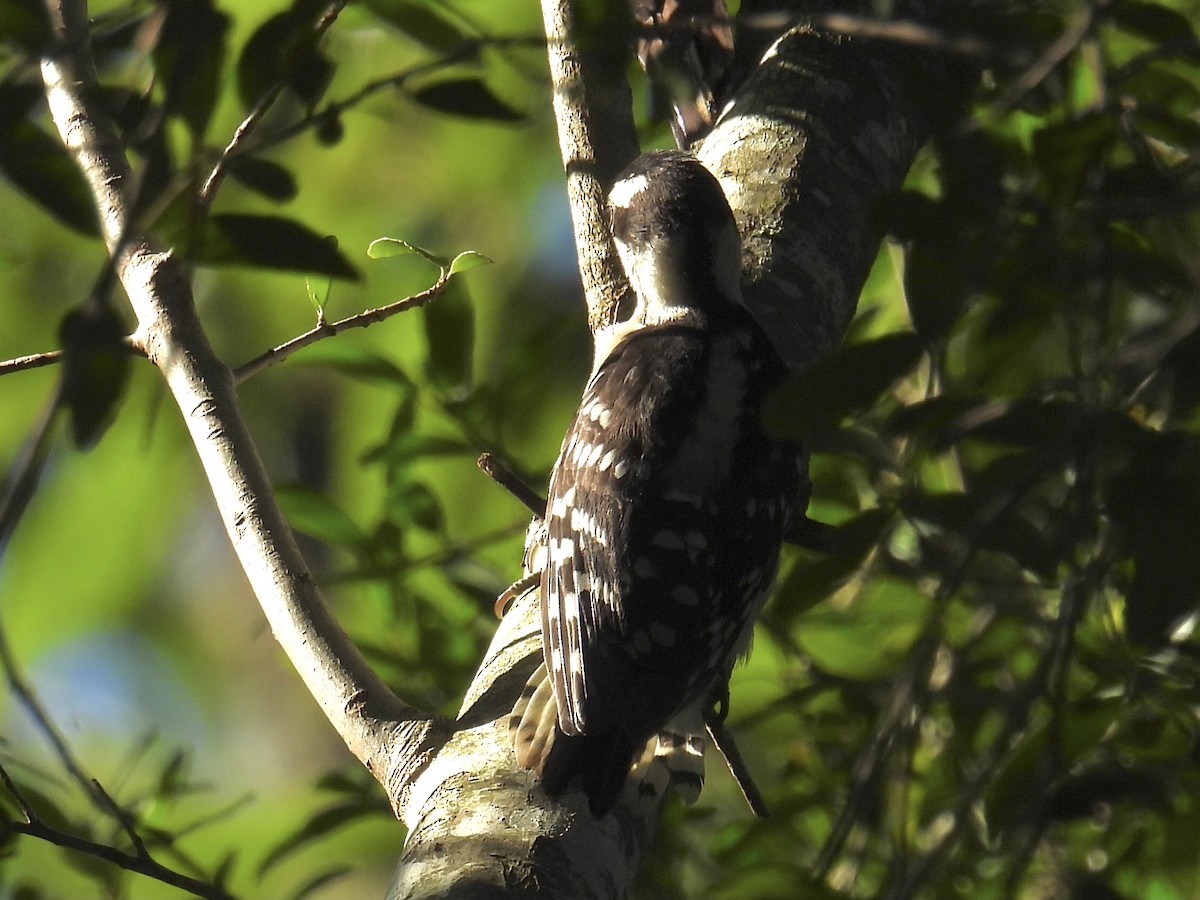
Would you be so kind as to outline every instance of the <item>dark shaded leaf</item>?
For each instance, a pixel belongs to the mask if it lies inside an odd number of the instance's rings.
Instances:
[[[940,239],[944,229],[943,211],[937,201],[927,195],[913,191],[903,191],[880,198],[872,207],[872,213],[881,227],[900,242],[928,239]]]
[[[87,183],[62,143],[39,128],[29,118],[35,108],[44,103],[41,85],[14,83],[0,84],[0,171],[35,202],[65,225],[91,236],[99,235],[98,221]]]
[[[1118,138],[1115,120],[1107,114],[1094,112],[1075,119],[1050,125],[1037,132],[1034,138],[1034,158],[1043,173],[1047,187],[1053,196],[1067,202],[1080,194],[1091,167],[1100,161]]]
[[[368,349],[345,342],[330,341],[317,344],[297,356],[305,364],[327,366],[344,375],[365,382],[380,382],[391,383],[410,390],[414,384],[405,372],[393,361]]]
[[[287,518],[296,529],[317,539],[336,546],[355,547],[363,545],[367,540],[367,536],[349,515],[324,494],[312,488],[301,485],[281,485],[276,487],[276,497]]]
[[[40,56],[49,45],[52,37],[45,5],[35,0],[0,0],[0,41],[14,44],[30,56]]]
[[[256,870],[260,877],[267,873],[287,857],[315,841],[333,834],[357,820],[387,809],[386,803],[380,798],[372,802],[364,802],[359,798],[335,804],[317,813],[303,826],[269,851]]]
[[[354,871],[351,866],[339,866],[314,876],[304,883],[301,887],[293,896],[293,900],[303,900],[330,883]]]
[[[1168,790],[1161,777],[1142,771],[1137,771],[1117,766],[1108,766],[1069,777],[1055,786],[1046,797],[1044,815],[1047,821],[1066,821],[1094,816],[1101,806],[1127,802],[1141,807],[1164,808],[1169,802]]]
[[[332,79],[334,66],[317,48],[314,29],[315,17],[294,9],[273,16],[259,26],[244,47],[238,61],[237,71],[239,95],[246,106],[251,107],[280,85],[288,85],[311,109],[320,99]]]
[[[525,115],[509,106],[495,95],[483,81],[473,78],[458,78],[438,82],[413,91],[410,95],[416,102],[435,110],[454,115],[503,122],[517,122],[525,120]]]
[[[1183,213],[1200,206],[1200,189],[1192,188],[1174,175],[1148,163],[1136,163],[1131,165],[1108,169],[1105,173],[1101,196],[1107,216],[1139,222],[1147,218]]]
[[[1120,529],[1119,538],[1122,549],[1134,559],[1134,574],[1126,594],[1125,627],[1130,638],[1137,643],[1153,647],[1167,640],[1175,623],[1200,607],[1200,555],[1196,551],[1196,541],[1200,531],[1200,444],[1195,436],[1180,432],[1146,433],[1144,445],[1110,481],[1106,494],[1109,513]]]
[[[84,450],[94,446],[111,422],[128,381],[130,353],[125,343],[125,327],[113,309],[106,305],[90,302],[68,313],[59,330],[64,352],[60,402],[69,410],[73,437],[77,446]]]
[[[393,464],[412,461],[435,456],[477,455],[476,448],[458,439],[410,432],[405,432],[383,446],[371,452],[365,461],[384,459]]]
[[[986,410],[990,407],[980,399],[943,394],[899,408],[887,420],[886,427],[887,433],[919,435],[924,438],[934,450],[943,451],[952,445],[970,424],[976,411]]]
[[[426,370],[432,382],[443,390],[459,389],[469,384],[472,376],[474,341],[474,311],[464,291],[450,287],[437,299],[421,308],[428,351]]]
[[[1053,578],[1060,562],[1060,555],[1043,530],[1036,527],[1011,508],[992,509],[993,501],[991,495],[974,492],[970,494],[909,492],[902,497],[901,507],[907,515],[935,526],[975,545],[1008,555],[1023,567],[1046,579]]]
[[[967,299],[963,275],[955,260],[945,255],[928,249],[921,244],[914,244],[908,248],[904,270],[905,296],[913,325],[919,335],[928,342],[947,334],[957,318]]]
[[[231,160],[228,166],[229,175],[241,184],[262,195],[276,201],[285,201],[293,199],[299,190],[295,178],[287,168],[274,162],[262,158],[243,156]]]
[[[157,788],[154,795],[161,798],[173,798],[187,791],[190,786],[187,780],[187,771],[189,760],[187,752],[183,750],[176,750],[171,756],[159,776]]]
[[[200,256],[200,262],[212,265],[236,264],[321,274],[349,280],[359,280],[357,269],[338,251],[335,240],[320,235],[294,220],[269,216],[242,214],[220,214],[210,217],[211,228]]]
[[[1043,402],[1036,399],[1025,399],[1010,403],[1002,401],[979,407],[966,420],[959,423],[966,432],[977,438],[1001,445],[1034,448],[1041,448],[1060,443],[1077,433],[1093,411],[1081,404],[1067,400],[1052,400]]]
[[[400,527],[414,525],[439,533],[444,527],[444,514],[439,500],[430,488],[423,484],[408,482],[399,482],[391,485],[386,500],[387,514],[391,522]]]
[[[912,371],[923,351],[923,341],[916,333],[901,332],[844,348],[800,373],[792,375],[767,400],[765,415],[768,426],[782,433],[802,437],[811,432],[831,429],[845,418],[870,406],[897,380]]]
[[[230,21],[228,16],[214,9],[211,0],[175,0],[165,6],[166,16],[154,53],[156,80],[165,85],[164,107],[168,114],[179,116],[188,126],[195,141],[201,141],[206,131],[219,93],[225,58],[225,40]]]
[[[786,621],[806,611],[835,592],[860,568],[870,552],[877,546],[893,520],[894,514],[887,509],[875,508],[866,511],[832,529],[827,549],[801,559],[789,570],[786,578],[776,592],[776,597],[771,606],[771,615]]]
[[[1196,36],[1191,24],[1186,16],[1180,12],[1158,3],[1146,2],[1142,0],[1114,0],[1111,9],[1111,14],[1115,22],[1124,30],[1156,43],[1173,43],[1190,36],[1194,41]]]
[[[1040,820],[1045,809],[1046,793],[1032,788],[1047,781],[1047,764],[1055,760],[1061,769],[1069,769],[1080,756],[1093,750],[1102,735],[1111,728],[1121,715],[1122,703],[1120,699],[1107,699],[1063,711],[1062,721],[1049,725],[1044,721],[1024,733],[988,786],[984,799],[989,828],[1002,831],[1020,823],[1031,824]]]
[[[1171,402],[1173,413],[1180,417],[1186,416],[1200,401],[1200,326],[1190,332],[1173,347],[1162,360],[1161,369],[1170,374],[1172,383]]]
[[[324,146],[331,146],[341,141],[345,133],[345,129],[341,119],[337,114],[331,112],[322,115],[316,125],[315,136],[318,142]]]
[[[364,6],[379,18],[427,48],[443,53],[455,50],[469,40],[469,37],[436,8],[425,3],[414,0],[365,0]]]

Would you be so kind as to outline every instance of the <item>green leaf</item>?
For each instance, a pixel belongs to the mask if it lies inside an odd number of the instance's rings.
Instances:
[[[797,643],[816,666],[834,676],[863,680],[885,677],[892,674],[903,664],[913,644],[923,627],[930,608],[930,600],[910,582],[894,578],[879,578],[871,581],[848,609],[835,609],[829,604],[819,604],[797,619],[795,634]]]
[[[455,50],[465,44],[471,38],[435,8],[425,3],[408,0],[365,0],[364,6],[378,17],[428,49],[444,53]]]
[[[32,57],[41,56],[52,41],[52,34],[47,17],[44,4],[31,0],[0,0],[0,41],[14,44]]]
[[[1191,23],[1185,15],[1177,10],[1158,3],[1144,2],[1140,0],[1114,0],[1111,9],[1111,15],[1121,29],[1155,43],[1166,44],[1181,42],[1187,37],[1195,41],[1196,36]]]
[[[35,202],[65,225],[91,236],[100,234],[95,209],[87,183],[60,140],[44,132],[28,118],[34,108],[44,102],[41,85],[9,83],[0,85],[0,171]]]
[[[399,482],[392,485],[386,498],[387,514],[391,522],[400,527],[415,525],[433,532],[441,532],[444,526],[444,514],[440,502],[430,488],[423,484],[408,482]]]
[[[165,85],[164,109],[168,114],[180,116],[188,126],[195,141],[202,141],[219,94],[225,59],[225,38],[231,21],[228,16],[215,10],[210,0],[177,0],[166,6],[167,14],[154,50],[155,72],[156,81]]]
[[[239,183],[261,195],[273,200],[281,202],[293,199],[298,192],[297,180],[286,167],[266,159],[248,156],[240,156],[231,160],[227,169],[229,175]]]
[[[210,229],[199,261],[211,265],[234,264],[320,274],[348,280],[358,280],[359,273],[338,250],[334,239],[320,235],[294,220],[271,216],[240,214],[220,214],[210,217]]]
[[[955,260],[947,255],[927,249],[923,244],[917,243],[910,246],[906,255],[904,273],[905,297],[914,329],[927,341],[945,336],[950,330],[966,302],[967,297],[963,273]]]
[[[509,106],[495,95],[483,81],[473,78],[460,78],[441,81],[413,91],[410,95],[414,101],[437,111],[458,116],[502,122],[517,122],[525,120],[525,115]]]
[[[281,485],[276,488],[276,497],[287,518],[297,530],[332,545],[346,547],[358,547],[366,542],[367,536],[351,518],[327,496],[312,488],[301,485]]]
[[[246,106],[251,107],[279,85],[288,85],[310,109],[318,103],[333,78],[334,65],[316,47],[315,15],[306,15],[303,10],[294,9],[274,15],[260,25],[247,42],[238,60],[237,77],[239,95]]]
[[[476,251],[469,250],[458,254],[450,263],[448,270],[448,275],[456,275],[481,266],[492,264],[493,260]]]
[[[1200,532],[1200,439],[1184,432],[1146,433],[1144,444],[1110,480],[1106,494],[1108,512],[1119,528],[1120,547],[1134,560],[1134,574],[1126,593],[1125,627],[1132,641],[1152,647],[1165,643],[1177,621],[1200,608],[1200,554],[1196,554],[1196,539]]]
[[[425,370],[433,383],[443,390],[461,389],[469,384],[472,376],[474,339],[474,313],[470,302],[464,292],[452,286],[437,299],[421,308],[428,351]]]
[[[268,852],[258,867],[257,872],[261,878],[287,857],[315,841],[335,833],[358,819],[387,810],[386,804],[381,800],[367,803],[357,798],[335,804],[320,811],[305,823],[302,827],[286,838]]]
[[[365,382],[382,382],[396,384],[410,391],[413,387],[413,381],[396,363],[384,356],[363,347],[344,342],[326,341],[311,346],[298,355],[298,359],[305,364],[327,366],[344,375]]]
[[[130,353],[125,343],[125,327],[113,309],[106,305],[90,302],[69,313],[59,330],[64,352],[60,401],[70,412],[72,432],[76,445],[83,450],[94,446],[114,418],[118,402],[123,397],[128,380]]]
[[[912,371],[923,351],[923,341],[916,333],[900,332],[863,343],[846,347],[818,362],[805,371],[791,375],[768,399],[765,408],[765,419],[769,427],[781,433],[803,437],[810,433],[830,430],[846,417],[869,407],[897,380]]]
[[[340,878],[344,877],[354,871],[354,867],[342,865],[318,874],[312,877],[293,895],[292,900],[304,900],[325,886]]]
[[[807,555],[790,568],[771,606],[771,615],[787,621],[807,611],[834,593],[858,571],[867,557],[878,544],[895,517],[890,510],[873,507],[832,529],[827,550]]]
[[[446,269],[450,264],[450,260],[402,239],[387,237],[382,237],[372,241],[368,247],[367,254],[370,258],[379,259],[412,254],[420,255],[440,268]]]
[[[1006,554],[1023,567],[1046,579],[1053,577],[1062,558],[1043,530],[1036,527],[1011,508],[995,513],[995,504],[990,492],[954,493],[930,493],[911,491],[902,498],[901,507],[908,516],[936,526],[949,533],[974,542],[979,546]]]

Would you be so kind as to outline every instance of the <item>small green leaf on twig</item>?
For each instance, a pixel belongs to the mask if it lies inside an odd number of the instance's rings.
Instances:
[[[450,265],[450,261],[445,258],[425,249],[398,238],[384,237],[375,240],[368,246],[367,253],[370,258],[378,259],[411,254],[418,254],[444,270]]]
[[[314,306],[317,312],[318,325],[324,325],[326,322],[325,307],[329,297],[332,282],[328,278],[324,283],[323,290],[319,293],[314,287],[312,279],[306,277],[305,281],[307,296]]]
[[[493,260],[476,251],[469,250],[458,254],[450,263],[448,269],[448,274],[453,275],[468,271],[474,268],[485,265],[492,264]]]

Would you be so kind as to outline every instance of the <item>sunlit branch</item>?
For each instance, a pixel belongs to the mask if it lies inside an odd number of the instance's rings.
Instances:
[[[639,153],[627,80],[623,72],[624,56],[612,53],[608,67],[602,65],[594,50],[608,42],[593,39],[588,43],[593,49],[591,56],[583,51],[575,0],[541,0],[553,94],[553,102],[580,271],[592,331],[612,322],[627,285],[605,221],[605,193],[620,170]]]
[[[444,268],[434,285],[419,293],[389,304],[359,313],[331,323],[320,323],[312,329],[284,343],[237,367],[233,372],[236,383],[241,383],[269,367],[286,359],[298,350],[352,328],[364,328],[385,320],[392,316],[427,304],[443,292],[451,276]]]
[[[91,190],[114,266],[139,322],[134,338],[162,373],[183,418],[210,485],[229,538],[275,636],[312,695],[353,754],[383,783],[394,806],[401,809],[412,781],[440,740],[443,721],[403,702],[385,685],[333,616],[316,587],[289,526],[274,497],[272,486],[239,407],[230,369],[215,356],[196,314],[188,274],[170,253],[156,250],[145,236],[128,233],[130,208],[129,165],[116,129],[88,100],[99,95],[88,40],[87,7],[77,0],[50,0],[48,6],[56,44],[42,62],[42,75],[53,120]]]
[[[60,362],[64,352],[60,349],[0,361],[0,376],[26,370],[38,368]]]

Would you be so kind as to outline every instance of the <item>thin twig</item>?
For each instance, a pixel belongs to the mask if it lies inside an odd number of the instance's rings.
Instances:
[[[265,369],[284,360],[300,349],[349,329],[359,327],[364,328],[398,314],[427,304],[443,292],[451,276],[448,269],[443,268],[437,280],[430,288],[390,304],[362,312],[331,323],[325,322],[239,366],[233,371],[235,383],[241,383]]]
[[[746,763],[733,737],[719,716],[705,716],[706,729],[714,745],[724,759],[728,769],[753,814],[759,818],[770,818],[769,806],[758,788]]]
[[[545,40],[539,36],[514,36],[505,38],[496,37],[466,41],[435,60],[426,61],[399,72],[370,81],[342,99],[328,102],[319,109],[312,111],[293,123],[263,135],[252,146],[248,141],[249,135],[260,123],[269,107],[277,98],[282,86],[278,86],[261,100],[237,128],[200,192],[200,202],[205,208],[211,204],[230,161],[244,154],[274,147],[304,132],[318,124],[338,117],[377,92],[389,88],[400,88],[412,79],[465,62],[477,56],[483,47],[518,45],[542,46]]]
[[[60,362],[64,352],[60,349],[14,358],[0,362],[0,376],[29,369],[33,369]]]
[[[65,352],[63,349],[59,349],[0,361],[0,377],[17,372],[62,363]],[[145,357],[145,351],[129,338],[125,338],[124,343],[125,347],[131,355]]]
[[[139,856],[148,857],[150,855],[142,838],[136,829],[134,820],[127,810],[118,805],[97,779],[92,779],[91,783],[94,791],[102,801],[110,815],[117,820]]]
[[[280,80],[261,97],[247,117],[239,124],[197,195],[197,205],[202,211],[210,207],[227,171],[227,164],[235,156],[275,102],[286,85],[285,81]],[[314,39],[318,39],[330,28],[345,5],[345,0],[333,0],[322,12],[313,26]]]
[[[217,886],[180,873],[156,861],[146,850],[140,839],[135,846],[137,851],[133,854],[62,831],[47,824],[37,813],[3,766],[0,764],[0,779],[20,809],[24,820],[0,822],[0,833],[23,834],[112,863],[127,871],[134,872],[210,900],[233,900],[233,896]]]

